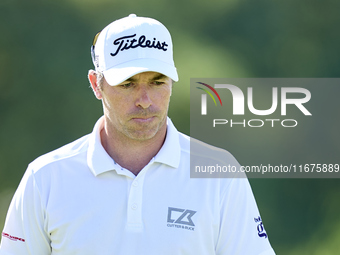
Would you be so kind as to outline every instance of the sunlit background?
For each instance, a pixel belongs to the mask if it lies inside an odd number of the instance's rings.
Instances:
[[[340,17],[340,1],[292,0],[281,1],[265,0],[212,0],[208,1],[186,0],[145,1],[107,0],[0,0],[0,7],[0,228],[2,229],[11,198],[28,164],[40,155],[57,148],[90,132],[95,122],[102,115],[101,102],[95,99],[87,80],[87,71],[92,68],[90,48],[94,35],[110,22],[133,13],[154,18],[166,25],[172,34],[174,45],[174,56],[180,79],[174,86],[169,115],[179,130],[189,135],[189,92],[190,78],[209,77],[263,78],[268,77],[294,78],[299,77],[340,77],[340,37],[339,33]],[[277,254],[298,255],[318,255],[339,254],[340,248],[340,179],[250,179],[253,189],[271,243]],[[340,138],[337,132],[321,133],[337,145],[337,154],[340,150]],[[276,144],[274,138],[271,146],[281,152],[295,149],[289,147],[289,140],[284,144]],[[339,118],[338,109],[334,109],[334,120]]]

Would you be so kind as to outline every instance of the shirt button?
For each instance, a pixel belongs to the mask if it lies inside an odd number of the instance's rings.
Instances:
[[[131,209],[133,210],[137,210],[138,208],[138,206],[135,202],[133,205],[132,203]]]
[[[134,181],[132,185],[135,187],[139,186],[138,185],[138,181]]]

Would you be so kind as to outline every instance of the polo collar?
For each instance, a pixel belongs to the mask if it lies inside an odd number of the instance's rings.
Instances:
[[[154,159],[156,163],[157,162],[162,163],[170,166],[174,168],[178,168],[180,162],[180,158],[181,150],[179,139],[179,135],[177,130],[173,124],[170,118],[168,116],[167,121],[167,131],[166,138],[163,145],[160,150],[157,154]]]
[[[89,136],[89,145],[87,153],[87,162],[89,167],[94,175],[96,176],[102,173],[109,171],[114,170],[115,168],[114,160],[110,157],[102,145],[101,142],[100,132],[104,127],[104,116],[102,116],[96,123],[91,134]]]
[[[96,123],[91,134],[89,136],[89,144],[87,154],[87,163],[92,173],[96,176],[102,173],[109,171],[115,170],[118,174],[120,171],[112,158],[111,158],[102,145],[101,142],[100,132],[104,127],[104,116],[102,116]],[[178,168],[180,161],[180,155],[181,151],[178,132],[170,119],[171,118],[167,118],[167,132],[165,142],[160,150],[154,158],[154,162],[162,163],[174,168]]]

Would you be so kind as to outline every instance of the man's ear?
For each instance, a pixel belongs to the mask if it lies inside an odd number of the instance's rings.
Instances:
[[[173,84],[175,83],[172,79],[171,81],[171,85],[170,90],[171,88],[170,95],[171,97],[172,95]]]
[[[88,75],[88,79],[90,83],[92,89],[97,99],[101,100],[102,99],[102,95],[101,90],[98,84],[97,75],[95,71],[93,70],[89,70]]]

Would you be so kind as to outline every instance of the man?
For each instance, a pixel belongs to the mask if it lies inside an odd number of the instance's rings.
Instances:
[[[173,82],[178,80],[177,72],[173,62],[171,37],[167,29],[156,20],[132,15],[107,25],[95,39],[92,49],[92,56],[96,71],[90,69],[88,77],[95,95],[102,102],[104,114],[97,122],[92,133],[74,142],[38,158],[30,164],[15,194],[9,209],[2,235],[0,255],[28,254],[39,255],[51,254],[74,255],[136,254],[159,255],[190,254],[194,255],[205,254],[254,254],[269,255],[274,254],[267,237],[248,181],[244,178],[204,179],[190,179],[190,155],[199,159],[213,160],[217,157],[230,164],[239,164],[228,152],[196,141],[195,151],[190,151],[189,138],[177,131],[167,115]]]

